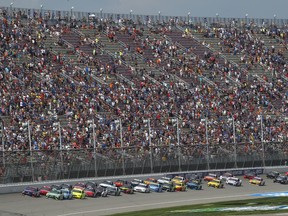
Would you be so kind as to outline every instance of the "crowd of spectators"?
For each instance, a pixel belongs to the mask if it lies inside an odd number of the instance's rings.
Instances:
[[[27,162],[24,157],[14,157],[14,153],[26,152],[32,149],[35,159],[41,162],[60,160],[60,156],[52,150],[60,150],[64,161],[74,160],[89,161],[93,156],[94,143],[97,152],[101,157],[121,162],[124,153],[127,160],[142,162],[148,155],[150,150],[155,160],[165,161],[179,157],[186,162],[192,159],[205,159],[208,143],[210,157],[230,157],[236,144],[237,155],[260,155],[262,150],[261,142],[265,143],[265,152],[273,154],[288,153],[286,144],[288,135],[287,120],[288,105],[287,76],[287,65],[285,57],[287,28],[279,29],[274,26],[259,27],[259,33],[272,38],[277,36],[284,46],[280,50],[272,44],[267,44],[257,36],[255,28],[238,28],[234,26],[223,26],[211,28],[195,26],[183,26],[188,30],[183,33],[182,37],[193,36],[193,31],[203,32],[205,36],[219,39],[219,45],[224,53],[239,56],[239,61],[246,64],[245,71],[252,71],[253,67],[267,67],[273,77],[272,81],[263,77],[264,82],[244,74],[241,68],[230,63],[217,53],[210,50],[203,51],[203,57],[195,54],[195,47],[185,47],[181,45],[181,36],[177,41],[170,39],[169,32],[182,32],[175,27],[175,21],[152,26],[146,25],[140,26],[132,22],[102,20],[102,26],[75,22],[48,21],[37,15],[28,19],[16,15],[11,17],[4,14],[1,18],[0,41],[1,64],[0,69],[0,115],[4,121],[4,144],[0,150],[5,152],[7,162]],[[123,50],[118,50],[109,61],[101,61],[101,57],[105,54],[105,37],[111,43],[118,43],[121,36],[126,38]],[[71,34],[75,31],[79,33],[79,46],[67,43],[63,36]],[[118,69],[121,65],[127,70],[127,75],[120,79]],[[80,32],[86,28],[95,33],[85,38]],[[228,76],[234,77],[241,85],[228,81]],[[92,51],[83,51],[81,47],[89,45]],[[181,156],[175,149],[180,146]],[[66,53],[54,51],[64,49]],[[179,125],[175,123],[178,118]]]

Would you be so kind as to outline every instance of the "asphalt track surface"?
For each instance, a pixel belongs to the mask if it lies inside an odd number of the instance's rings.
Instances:
[[[167,192],[157,193],[153,192],[149,194],[136,193],[131,195],[123,194],[119,197],[110,196],[105,198],[89,198],[82,200],[75,200],[77,199],[59,201],[47,199],[45,197],[35,198],[24,196],[20,194],[6,194],[0,195],[0,216],[50,216],[87,216],[110,215],[116,213],[158,208],[195,204],[208,203],[222,201],[250,199],[255,198],[250,195],[255,193],[276,192],[287,192],[287,185],[282,185],[277,183],[273,183],[271,179],[265,179],[267,185],[261,186],[250,185],[247,180],[243,180],[243,186],[239,187],[235,187],[227,185],[222,189],[208,188],[205,182],[203,184],[203,190],[197,191],[188,189],[188,192]]]

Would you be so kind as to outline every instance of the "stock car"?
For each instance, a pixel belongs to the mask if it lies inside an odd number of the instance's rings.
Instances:
[[[122,192],[126,194],[134,194],[134,191],[132,186],[127,184],[124,184],[126,185],[121,185],[123,186],[119,187],[121,191]]]
[[[143,183],[143,180],[139,179],[135,179],[131,181],[130,184],[134,187],[140,184],[141,183]]]
[[[153,178],[147,178],[146,181],[145,179],[143,183],[145,184],[149,184],[148,185],[152,183],[157,183],[157,179]]]
[[[234,186],[241,186],[242,184],[242,180],[238,179],[240,178],[232,177],[228,177],[226,180],[226,184]]]
[[[272,181],[275,183],[286,184],[288,184],[288,177],[286,176],[280,175]]]
[[[108,194],[106,189],[100,186],[98,186],[95,188],[96,196],[97,197],[101,197],[99,196],[103,197],[107,197]]]
[[[217,175],[213,173],[209,173],[208,175],[204,176],[204,181],[209,181],[207,182],[214,180],[214,179],[218,179],[218,176]]]
[[[125,180],[118,179],[118,180],[114,182],[114,185],[117,187],[121,187],[126,184],[127,184],[127,181]]]
[[[57,200],[63,200],[64,198],[64,196],[61,190],[53,189],[51,191],[46,194],[46,197],[47,199],[50,198]]]
[[[40,191],[40,195],[44,195],[44,196],[49,192],[52,190],[51,186],[47,185],[43,186],[42,186],[39,191]]]
[[[72,190],[73,186],[70,184],[64,183],[60,185],[61,189],[65,189]]]
[[[95,188],[99,185],[95,182],[94,182],[89,181],[85,183],[87,189],[89,187]]]
[[[27,186],[27,188],[26,186],[22,192],[22,195],[25,195],[33,197],[40,197],[40,193],[39,188],[30,186]]]
[[[195,183],[200,184],[202,183],[202,179],[199,175],[195,174],[191,174],[189,177],[189,181],[191,181]]]
[[[202,189],[202,185],[201,184],[196,182],[192,180],[190,182],[189,180],[186,184],[187,188],[194,190],[201,190]]]
[[[175,190],[178,191],[186,191],[186,184],[183,182],[178,182],[174,183],[175,185]]]
[[[136,186],[135,186],[133,190],[136,192],[146,193],[150,193],[150,190],[149,185],[142,183],[140,183]]]
[[[115,188],[115,184],[111,181],[103,181],[103,182],[98,185],[105,188],[106,188],[110,186],[114,186]]]
[[[182,176],[175,176],[171,181],[174,183],[185,183],[188,181]]]
[[[95,188],[88,186],[90,187],[86,187],[84,190],[85,195],[88,197],[97,197],[97,194]]]
[[[279,172],[275,171],[271,171],[265,175],[267,176],[265,177],[272,179],[278,178],[277,177],[281,174]]]
[[[108,195],[119,196],[120,196],[121,192],[121,191],[118,187],[114,186],[108,186],[107,188],[106,186],[107,193]]]
[[[86,184],[81,182],[76,183],[73,187],[74,188],[72,189],[77,188],[84,190],[86,188]]]
[[[174,183],[170,182],[171,183],[163,183],[162,186],[162,190],[169,192],[175,192],[176,191],[176,187]]]
[[[246,174],[245,172],[244,179],[252,180],[250,179],[253,179],[254,177],[258,177],[257,176],[256,172],[247,172]]]
[[[158,192],[162,192],[163,190],[162,189],[162,185],[158,183],[153,183],[155,182],[149,184],[150,191]]]
[[[222,174],[219,179],[225,181],[228,179],[226,178],[234,177],[233,174],[227,172],[223,174]]]
[[[215,179],[211,181],[210,181],[207,183],[208,187],[221,188],[225,187],[224,186],[221,180]]]
[[[265,181],[260,177],[257,176],[249,180],[249,183],[254,185],[263,186],[265,185]]]
[[[65,189],[61,189],[62,195],[63,193],[63,198],[66,199],[71,200],[73,197],[71,190],[67,188],[63,188]]]
[[[72,194],[73,198],[80,199],[84,199],[86,196],[84,190],[84,189],[76,187],[77,188],[73,188],[72,190]]]
[[[157,181],[158,183],[163,184],[167,183],[171,183],[172,179],[168,177],[162,176],[164,177],[159,178]]]

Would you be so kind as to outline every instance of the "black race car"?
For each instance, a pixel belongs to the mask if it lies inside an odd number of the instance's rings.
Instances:
[[[280,173],[276,171],[272,171],[266,174],[267,179],[268,178],[273,179],[277,178],[280,174]]]
[[[288,177],[286,176],[279,175],[277,178],[275,178],[273,182],[276,183],[284,184],[288,184]]]

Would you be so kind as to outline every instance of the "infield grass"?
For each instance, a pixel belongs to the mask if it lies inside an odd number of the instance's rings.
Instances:
[[[147,210],[142,211],[121,213],[117,214],[113,214],[113,216],[176,216],[174,215],[181,216],[211,216],[242,215],[251,215],[255,214],[259,215],[263,214],[270,215],[280,213],[288,212],[288,209],[282,210],[265,210],[237,211],[217,211],[216,207],[217,208],[222,208],[245,207],[270,206],[283,206],[288,205],[288,197],[273,197],[269,198],[261,198],[244,200],[213,203],[200,204],[194,205],[189,205],[176,207]],[[202,212],[192,212],[196,210]]]

